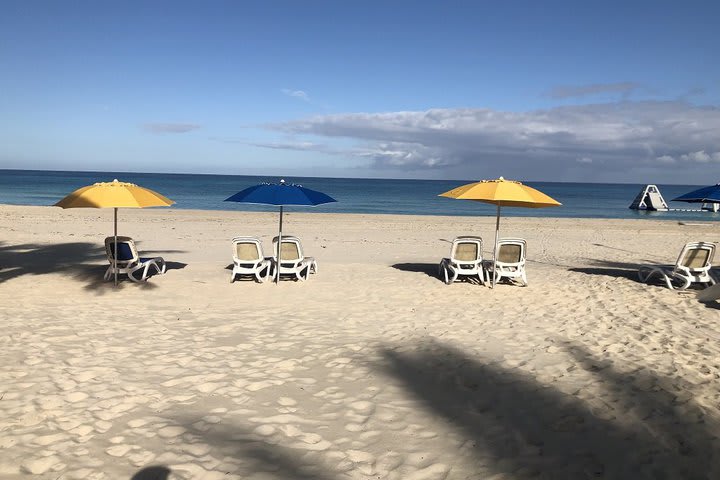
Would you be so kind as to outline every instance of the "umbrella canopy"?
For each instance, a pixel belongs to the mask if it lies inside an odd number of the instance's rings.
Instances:
[[[126,182],[121,182],[116,179],[111,182],[99,182],[76,190],[59,201],[54,205],[63,208],[114,208],[114,251],[117,252],[117,208],[141,208],[159,206],[170,206],[175,202],[154,191]],[[114,281],[117,286],[117,254],[113,254],[115,262],[114,268],[115,272]]]
[[[476,201],[497,205],[495,241],[493,253],[493,268],[495,271],[499,235],[500,210],[502,206],[509,206],[529,208],[541,208],[561,205],[561,203],[541,192],[518,181],[506,180],[502,177],[494,180],[485,180],[457,187],[439,195],[444,197]],[[494,287],[495,281],[495,273],[490,284]]]
[[[337,200],[323,193],[299,185],[286,183],[284,179],[277,184],[265,183],[247,188],[224,200],[233,202],[255,204],[272,205],[279,206],[280,210],[279,223],[278,248],[278,262],[279,262],[282,245],[282,232],[283,206],[315,206],[327,203],[336,202]],[[279,282],[280,269],[278,266],[276,277],[276,283]]]
[[[547,195],[533,188],[516,181],[506,180],[501,177],[495,180],[484,180],[458,187],[439,195],[444,197],[479,201],[500,206],[510,206],[530,208],[539,208],[562,205]]]
[[[233,195],[225,200],[234,202],[271,205],[280,206],[315,206],[327,203],[336,202],[336,200],[325,194],[299,185],[289,184],[282,179],[279,184],[261,184],[247,188]]]
[[[673,201],[679,201],[691,203],[701,203],[720,202],[720,184],[710,186],[701,188],[687,193],[673,199]]]
[[[55,206],[66,208],[140,208],[156,206],[169,206],[176,203],[158,193],[131,183],[121,182],[116,179],[112,182],[100,182],[76,190],[55,204]]]

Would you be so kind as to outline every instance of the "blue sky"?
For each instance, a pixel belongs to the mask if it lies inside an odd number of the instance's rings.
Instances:
[[[368,177],[480,179],[501,176],[523,180],[612,181],[703,184],[720,178],[720,38],[717,33],[718,2],[550,2],[495,2],[341,1],[73,2],[3,1],[0,23],[0,168],[12,168]]]

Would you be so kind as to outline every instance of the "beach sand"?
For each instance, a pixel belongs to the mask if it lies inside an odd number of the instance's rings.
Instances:
[[[278,285],[243,281],[230,284],[231,237],[244,234],[261,237],[268,255],[277,226],[277,214],[159,209],[119,211],[119,234],[134,237],[143,256],[161,255],[170,263],[167,273],[142,284],[104,282],[103,238],[112,233],[112,211],[0,206],[0,479],[343,479],[720,478],[720,304],[697,302],[697,290],[681,292],[636,281],[638,264],[674,262],[685,241],[720,241],[718,227],[646,220],[502,218],[501,235],[528,239],[528,287],[501,284],[494,290],[467,282],[446,285],[437,278],[437,265],[456,235],[481,235],[491,256],[495,217],[446,217],[347,215],[291,212],[285,216],[285,232],[301,237],[306,254],[316,256],[320,270],[306,282],[283,281]]]

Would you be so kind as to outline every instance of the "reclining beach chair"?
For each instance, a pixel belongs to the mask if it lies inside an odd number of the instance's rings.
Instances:
[[[524,286],[528,285],[525,267],[526,261],[526,240],[517,238],[507,238],[498,240],[497,260],[495,265],[493,266],[492,262],[486,262],[487,266],[488,274],[496,275],[494,280],[496,284],[504,277],[514,283],[519,282]]]
[[[651,278],[657,276],[663,279],[668,288],[684,290],[694,283],[713,285],[716,281],[711,273],[712,262],[715,250],[715,244],[707,242],[690,242],[685,245],[681,251],[675,265],[656,266],[654,265],[644,266],[639,269],[638,274],[640,281],[648,283]]]
[[[232,241],[233,259],[234,264],[232,270],[230,282],[234,282],[236,276],[245,275],[254,275],[258,282],[263,282],[267,280],[272,269],[272,258],[264,256],[260,240],[254,237],[241,237],[234,237]]]
[[[482,257],[482,238],[473,236],[461,236],[455,238],[452,243],[450,257],[442,259],[439,265],[439,276],[448,285],[456,281],[460,276],[469,277],[477,276],[480,283],[484,284],[486,280]]]
[[[317,273],[317,261],[312,257],[308,257],[304,256],[300,239],[294,236],[282,236],[281,258],[279,262],[277,257],[278,249],[278,237],[273,238],[274,255],[273,262],[273,270],[272,275],[276,275],[278,267],[280,275],[295,275],[296,279],[303,281],[307,280],[309,273]]]
[[[147,280],[152,273],[164,274],[166,270],[166,265],[163,257],[145,258],[140,258],[135,244],[132,238],[123,236],[117,236],[117,274],[126,274],[131,281],[138,282],[142,282]],[[115,237],[110,236],[105,239],[105,245],[107,257],[110,264],[104,275],[104,279],[108,280],[114,277],[115,269]]]

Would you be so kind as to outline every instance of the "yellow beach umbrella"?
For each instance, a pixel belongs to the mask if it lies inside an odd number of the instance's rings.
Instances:
[[[114,208],[114,251],[117,252],[117,213],[118,208],[141,208],[159,206],[170,206],[175,202],[154,191],[126,182],[121,182],[116,179],[111,182],[100,182],[76,190],[54,205],[63,208]],[[114,256],[115,283],[117,286],[117,253]]]
[[[461,186],[439,195],[444,197],[477,201],[497,205],[497,211],[495,241],[493,255],[493,269],[496,263],[499,233],[500,211],[501,206],[509,206],[529,208],[539,208],[557,206],[562,204],[547,195],[518,181],[506,180],[501,177],[494,180],[485,180]],[[495,274],[490,283],[494,287],[495,282]]]

